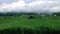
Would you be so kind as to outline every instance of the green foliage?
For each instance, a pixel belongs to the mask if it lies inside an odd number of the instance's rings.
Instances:
[[[60,31],[58,30],[52,29],[45,26],[41,26],[39,27],[34,29],[28,28],[23,28],[23,29],[19,27],[15,28],[3,29],[5,30],[0,30],[0,34],[60,34]]]
[[[57,15],[55,16],[60,16],[60,12],[54,12],[53,11],[52,16]]]
[[[35,29],[37,32],[40,32],[40,30],[42,31],[42,30],[47,30],[47,31],[50,31],[50,29],[52,29],[58,31],[60,30],[60,17],[57,16],[55,17],[55,16],[50,16],[50,17],[49,16],[46,16],[44,17],[44,16],[40,17],[40,16],[36,16],[36,18],[35,19],[28,19],[27,16],[0,16],[0,30],[3,30],[4,31],[5,29],[11,29],[12,32],[12,29],[11,28],[18,28],[16,31],[13,29],[13,31],[15,31],[16,32],[18,30],[19,31],[19,28],[20,28],[20,30],[25,31],[25,30],[30,31],[29,29],[32,29],[32,31],[34,33]],[[17,33],[19,33],[18,31]],[[43,26],[45,26],[43,27]],[[18,27],[20,27],[18,28]],[[27,33],[25,32],[25,33]],[[42,26],[42,27],[41,27]],[[24,28],[25,28],[25,29]]]

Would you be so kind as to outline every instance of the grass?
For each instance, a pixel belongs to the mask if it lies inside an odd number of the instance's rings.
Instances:
[[[27,16],[0,16],[0,33],[3,34],[9,34],[10,33],[11,34],[13,31],[13,34],[56,34],[60,32],[60,17],[56,16],[57,17],[51,16],[50,17],[48,16],[43,17],[37,16],[36,15],[35,19],[28,19]]]

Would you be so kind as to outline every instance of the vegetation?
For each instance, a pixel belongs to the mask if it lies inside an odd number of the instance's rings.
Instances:
[[[58,16],[34,16],[34,19],[28,19],[28,17],[26,16],[0,16],[0,34],[60,34],[59,31],[60,33],[60,17]]]
[[[60,12],[53,12],[52,16],[57,15],[55,16],[60,16]]]

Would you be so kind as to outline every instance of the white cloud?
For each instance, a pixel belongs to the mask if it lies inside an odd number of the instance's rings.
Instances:
[[[16,10],[20,9],[19,10],[23,9],[24,5],[25,7],[25,2],[21,0],[17,2],[15,2],[8,4],[2,3],[4,4],[0,5],[0,10],[2,10],[4,12],[9,11]]]
[[[50,1],[46,0],[47,1],[42,0],[38,0],[28,3],[29,4],[25,3],[25,1],[24,0],[20,0],[17,2],[13,2],[8,4],[4,3],[1,5],[0,6],[0,12],[5,12],[18,11],[22,11],[20,10],[24,11],[28,11],[26,12],[31,11],[29,12],[33,11],[37,11],[35,12],[39,11],[38,12],[47,10],[53,12],[53,11],[57,12],[59,10],[60,12],[60,3],[59,5],[60,1],[55,0],[57,1],[48,0]],[[57,6],[57,7],[56,8],[56,6]]]
[[[60,12],[60,6],[56,6],[50,9],[52,13],[53,12],[58,12],[56,11]]]

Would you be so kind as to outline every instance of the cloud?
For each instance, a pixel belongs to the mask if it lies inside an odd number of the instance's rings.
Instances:
[[[4,3],[8,3],[6,4],[10,3],[20,1],[18,0],[0,0],[0,4]]]
[[[53,10],[52,8],[56,7],[56,6],[60,6],[59,4],[59,1],[49,1],[47,2],[47,1],[36,1],[36,2],[33,2],[29,4],[29,6],[31,8],[31,10],[35,10],[35,11],[38,11],[39,10],[39,11],[45,11],[47,10],[52,12],[54,12],[49,9],[52,9]],[[60,10],[58,9],[58,10]],[[59,8],[59,7],[58,8]]]
[[[15,10],[19,10],[23,9],[24,5],[25,7],[25,2],[21,0],[17,2],[15,2],[8,4],[2,3],[4,4],[0,5],[0,9],[2,12],[6,12]]]
[[[60,12],[60,6],[56,6],[52,8],[49,10],[52,12],[58,12],[56,11]]]
[[[29,1],[25,0],[20,0],[16,2],[6,3],[2,3],[0,6],[0,12],[13,12],[11,11],[16,12],[20,11],[29,12],[43,12],[47,10],[47,11],[54,12],[60,11],[60,6],[59,2],[60,4],[59,0],[54,0],[56,1],[52,0],[47,1],[49,0],[32,0],[34,1],[30,0]]]

